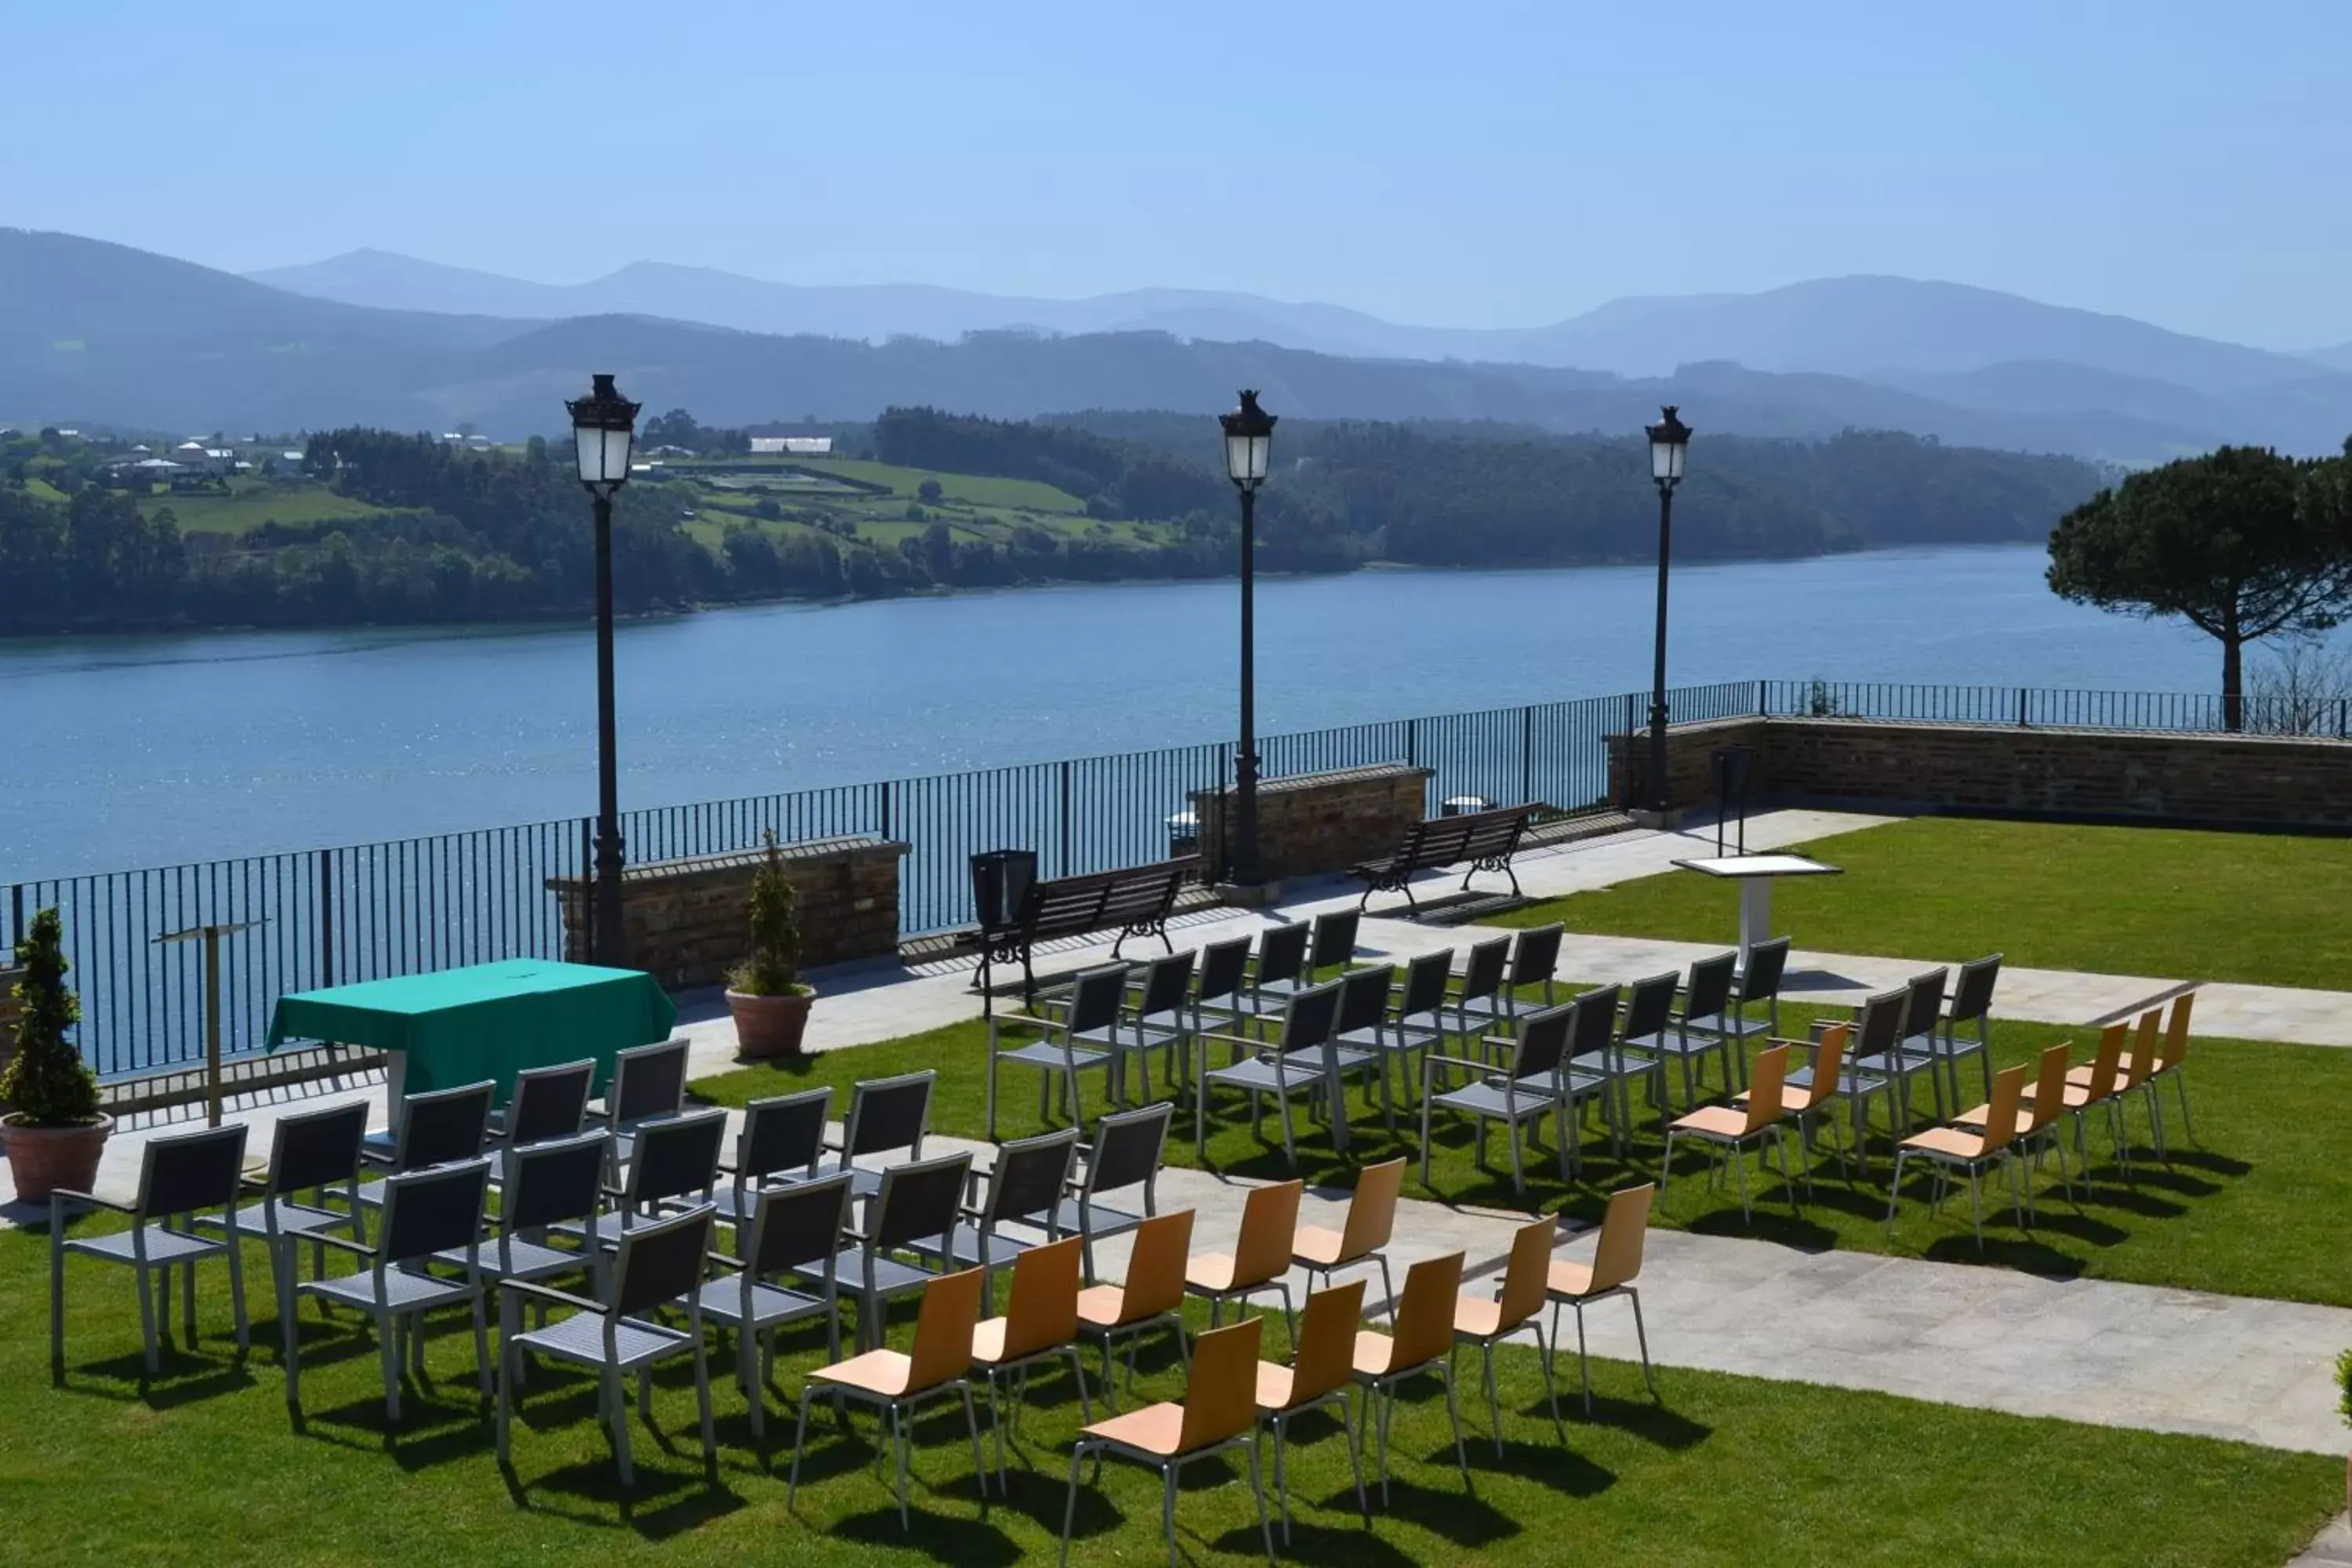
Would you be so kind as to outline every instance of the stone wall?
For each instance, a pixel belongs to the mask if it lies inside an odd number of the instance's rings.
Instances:
[[[669,990],[718,984],[748,954],[747,899],[761,852],[747,851],[628,866],[622,879],[627,963],[652,973]],[[789,875],[796,889],[804,968],[894,952],[898,942],[899,860],[910,847],[906,844],[857,836],[781,846]],[[589,962],[590,880],[565,877],[545,884],[560,897],[566,934],[566,957],[575,962]]]
[[[1430,770],[1400,763],[1264,780],[1257,788],[1258,842],[1265,872],[1271,880],[1337,871],[1392,850],[1412,826],[1424,819]],[[1201,851],[1211,875],[1222,875],[1234,792],[1229,787],[1194,792],[1192,798],[1201,834]]]
[[[1920,805],[1953,811],[2147,820],[2215,826],[2352,828],[2352,742],[2336,740],[2222,734],[2157,734],[2023,726],[1920,723],[1849,719],[1748,718],[1675,727],[1669,735],[1669,774],[1677,805],[1713,803],[1712,753],[1724,744],[1748,743],[1758,752],[1749,799]],[[1610,736],[1612,790],[1622,790],[1639,778],[1645,736]]]

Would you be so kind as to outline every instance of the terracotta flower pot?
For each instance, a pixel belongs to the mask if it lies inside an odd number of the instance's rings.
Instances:
[[[770,995],[753,994],[729,989],[725,994],[737,1030],[740,1058],[758,1059],[799,1054],[814,994],[807,992]]]
[[[5,1128],[5,1148],[18,1202],[45,1202],[55,1189],[89,1192],[94,1185],[104,1145],[113,1125],[110,1117],[101,1116],[96,1124],[81,1127],[39,1127],[25,1124],[13,1115],[0,1120],[0,1128]]]

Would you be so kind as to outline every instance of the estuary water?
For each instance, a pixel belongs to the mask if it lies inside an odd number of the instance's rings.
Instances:
[[[593,629],[584,623],[510,628],[200,634],[0,641],[0,883],[589,815],[595,804]],[[616,634],[623,805],[655,805],[1220,739],[1234,728],[1236,590],[1230,582],[1037,589],[829,605],[773,605],[627,624]],[[1797,561],[1678,567],[1674,574],[1669,677],[1675,685],[1773,678],[2206,691],[2218,684],[2217,645],[2191,629],[2067,605],[2042,585],[2043,551],[2032,546],[1881,552]],[[1646,689],[1655,574],[1637,566],[1490,572],[1394,570],[1261,581],[1258,595],[1258,713],[1266,733]]]

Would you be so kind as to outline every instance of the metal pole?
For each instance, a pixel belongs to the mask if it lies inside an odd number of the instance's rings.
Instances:
[[[1651,806],[1662,814],[1672,809],[1667,777],[1667,757],[1666,645],[1671,525],[1672,484],[1662,481],[1658,486],[1661,502],[1653,696],[1650,713],[1649,763]]]
[[[1254,675],[1254,531],[1255,491],[1245,487],[1241,489],[1240,630],[1240,737],[1234,761],[1236,804],[1231,878],[1238,886],[1254,887],[1262,882],[1258,853],[1256,810],[1257,756],[1255,751]]]
[[[221,1125],[222,1117],[219,947],[220,933],[217,928],[208,926],[204,931],[206,999],[206,1031],[205,1035],[207,1126],[216,1128]]]
[[[626,961],[622,910],[623,847],[617,811],[617,751],[614,698],[614,616],[611,552],[612,497],[608,492],[595,496],[599,760],[599,802],[595,851],[594,956],[598,964],[625,967]]]

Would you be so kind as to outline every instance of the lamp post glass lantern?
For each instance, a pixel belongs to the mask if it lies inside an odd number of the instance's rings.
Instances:
[[[1228,476],[1238,490],[1241,513],[1240,554],[1240,646],[1239,740],[1235,755],[1235,806],[1226,874],[1233,884],[1255,889],[1264,883],[1256,834],[1256,789],[1258,761],[1255,752],[1254,680],[1254,605],[1255,496],[1270,472],[1271,440],[1277,418],[1260,408],[1255,390],[1244,389],[1235,410],[1220,416]]]
[[[599,785],[591,927],[593,956],[597,963],[623,967],[626,959],[622,911],[622,875],[625,858],[617,812],[617,747],[614,701],[614,626],[611,545],[613,497],[628,478],[635,420],[640,405],[621,396],[610,374],[593,374],[590,396],[566,402],[573,426],[579,478],[593,498],[595,525]]]
[[[1663,405],[1661,421],[1646,427],[1652,463],[1652,477],[1660,495],[1660,512],[1653,699],[1650,713],[1647,805],[1663,817],[1673,809],[1667,774],[1666,641],[1673,491],[1684,477],[1687,446],[1692,431],[1679,419],[1677,405]]]

